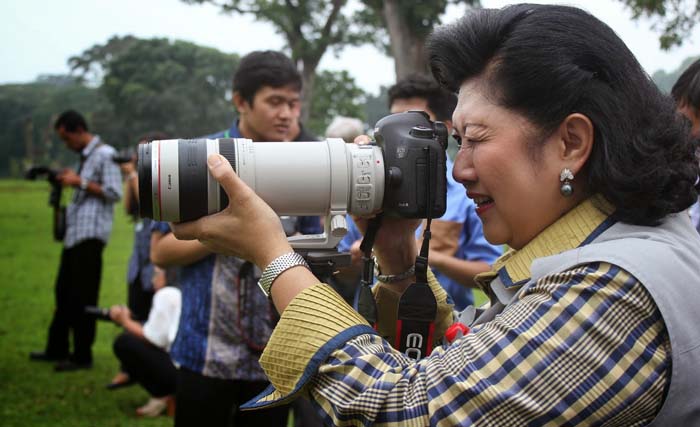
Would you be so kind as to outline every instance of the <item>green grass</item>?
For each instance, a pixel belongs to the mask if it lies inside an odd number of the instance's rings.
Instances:
[[[54,374],[52,364],[29,362],[28,355],[31,350],[43,350],[54,305],[54,282],[58,267],[61,245],[51,239],[52,212],[48,204],[49,187],[46,182],[32,182],[0,179],[0,427],[50,426],[55,427],[110,426],[171,426],[173,421],[165,416],[155,419],[135,419],[134,410],[148,399],[148,394],[138,386],[109,392],[103,387],[118,370],[118,363],[111,350],[112,341],[120,333],[120,329],[107,322],[98,322],[96,343],[93,348],[94,364],[93,370]],[[115,210],[115,220],[112,235],[103,255],[103,270],[99,303],[100,307],[126,302],[126,268],[133,237],[132,227],[119,204]],[[476,292],[476,300],[481,303],[485,298],[482,293]]]
[[[111,324],[99,321],[94,351],[94,366],[93,370],[54,374],[52,364],[30,362],[27,355],[30,351],[43,349],[54,306],[54,282],[58,267],[61,245],[53,241],[51,233],[52,210],[48,205],[49,186],[46,182],[34,182],[2,180],[0,186],[0,401],[0,427],[27,426],[171,426],[173,420],[166,417],[154,419],[135,419],[134,410],[148,399],[148,394],[138,386],[108,392],[104,387],[118,369],[118,363],[111,350],[112,341],[121,330]],[[126,268],[132,242],[132,226],[126,218],[120,205],[115,210],[116,216],[111,239],[105,250],[99,305],[104,306],[126,302]]]

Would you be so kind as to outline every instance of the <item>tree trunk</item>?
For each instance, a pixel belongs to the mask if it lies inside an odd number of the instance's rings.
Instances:
[[[384,0],[382,12],[386,23],[389,34],[391,47],[391,51],[395,61],[395,69],[397,82],[411,74],[429,74],[427,58],[425,56],[425,43],[424,39],[416,37],[401,18],[399,0]]]
[[[312,97],[316,75],[316,69],[320,60],[321,59],[303,59],[302,62],[303,69],[301,71],[303,87],[302,88],[302,100],[300,121],[304,124],[308,122],[311,106]]]

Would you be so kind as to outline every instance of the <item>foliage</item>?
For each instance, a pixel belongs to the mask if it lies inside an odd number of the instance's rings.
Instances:
[[[687,57],[680,66],[675,70],[667,73],[663,70],[659,70],[653,73],[652,79],[663,92],[670,94],[672,88],[680,76],[690,65],[693,62],[700,59],[700,56]]]
[[[378,95],[368,95],[364,107],[368,125],[373,128],[377,121],[390,113],[388,105],[388,87],[384,86],[381,86]]]
[[[341,116],[353,117],[365,121],[364,103],[366,96],[365,92],[356,85],[353,78],[345,71],[336,72],[324,71],[317,76],[316,87],[313,96],[310,118],[306,124],[316,135],[323,135],[327,127],[335,116]]]
[[[57,114],[66,109],[72,108],[83,112],[91,125],[105,123],[100,127],[101,134],[109,140],[115,136],[112,124],[114,117],[111,107],[105,98],[95,89],[83,86],[69,76],[40,76],[36,83],[4,85],[0,86],[0,176],[8,176],[12,171],[15,176],[30,163],[42,163],[57,166],[68,166],[77,161],[77,156],[68,151],[54,133],[53,126]]]
[[[680,46],[692,34],[692,30],[700,19],[700,0],[619,0],[632,11],[632,18],[636,20],[643,16],[653,19],[653,28],[661,33],[659,40],[660,48],[667,50],[674,46]]]
[[[112,104],[116,115],[125,129],[127,140],[133,143],[141,134],[155,130],[164,131],[175,137],[193,137],[211,133],[230,124],[233,116],[233,109],[226,97],[231,91],[231,78],[239,57],[234,54],[226,54],[212,48],[201,47],[193,43],[163,39],[135,39],[127,48],[104,63],[106,71],[100,90]]]
[[[395,61],[396,77],[399,80],[413,73],[427,74],[428,68],[424,48],[426,39],[434,27],[442,23],[441,18],[449,4],[464,4],[470,7],[480,7],[480,0],[439,0],[428,2],[417,0],[361,0],[366,8],[358,13],[358,21],[362,24],[365,31],[373,35],[374,44],[388,55],[393,56]]]
[[[86,82],[96,86],[101,83],[106,69],[111,61],[128,49],[140,40],[135,37],[128,35],[124,37],[113,36],[104,44],[96,44],[86,50],[80,54],[69,58],[68,64],[77,77],[80,82]]]
[[[252,15],[258,20],[269,22],[285,39],[293,60],[302,67],[301,71],[304,85],[302,119],[306,122],[311,108],[310,104],[313,96],[317,67],[325,52],[330,49],[337,53],[346,45],[358,45],[369,41],[371,36],[356,25],[356,13],[350,11],[346,6],[347,0],[229,0],[221,2],[214,0],[181,0],[190,4],[214,3],[225,12]]]

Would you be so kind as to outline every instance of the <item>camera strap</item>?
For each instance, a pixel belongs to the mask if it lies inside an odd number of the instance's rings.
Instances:
[[[427,220],[420,252],[416,258],[415,265],[416,282],[408,286],[399,300],[396,330],[396,338],[395,347],[408,356],[417,360],[430,354],[433,347],[435,328],[435,318],[437,314],[437,303],[434,295],[428,284],[427,276],[429,247],[429,243],[431,236],[430,228],[432,219],[432,211],[434,203],[434,196],[431,191],[430,150],[424,147],[427,157],[426,168],[426,216]]]
[[[358,301],[358,312],[377,330],[377,309],[375,300],[371,290],[374,280],[374,259],[372,256],[372,250],[377,232],[381,225],[383,216],[381,213],[368,221],[368,227],[360,246],[362,254],[362,273]]]

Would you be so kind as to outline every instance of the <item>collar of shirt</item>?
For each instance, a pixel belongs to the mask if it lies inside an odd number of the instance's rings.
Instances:
[[[91,140],[81,152],[81,157],[86,158],[87,158],[100,142],[100,138],[98,135],[94,135],[92,139]]]
[[[524,284],[531,278],[530,268],[534,260],[553,255],[587,244],[616,222],[611,216],[614,211],[614,207],[600,195],[595,195],[582,202],[544,230],[525,246],[519,250],[510,249],[494,263],[491,271],[479,274],[475,278],[476,283],[484,290],[488,289],[488,285],[497,275],[507,288]]]

